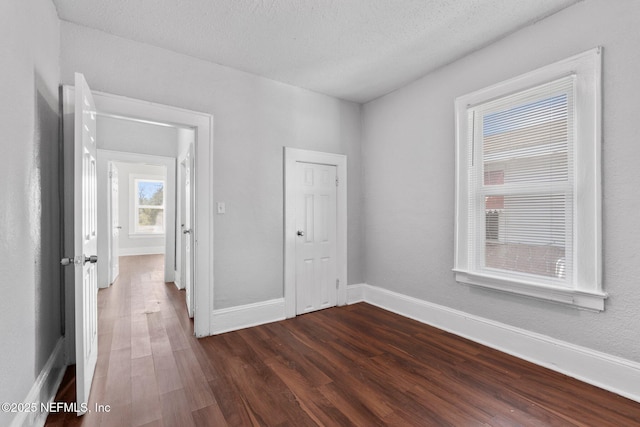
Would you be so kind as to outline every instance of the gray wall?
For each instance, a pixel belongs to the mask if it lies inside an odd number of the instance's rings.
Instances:
[[[347,154],[349,161],[349,283],[360,283],[364,279],[361,258],[360,106],[162,49],[120,38],[73,24],[61,22],[61,71],[63,84],[71,84],[74,71],[82,72],[92,89],[214,114],[214,201],[226,202],[226,214],[215,216],[214,268],[215,274],[214,304],[217,309],[283,297],[283,146]]]
[[[169,127],[103,116],[98,116],[97,121],[97,129],[98,135],[97,147],[101,149],[124,152],[131,152],[141,154],[148,154],[169,157],[176,157],[178,148],[178,129],[173,127]]]
[[[50,355],[60,335],[60,236],[59,232],[58,173],[59,164],[58,143],[59,22],[51,0],[3,0],[0,4],[0,117],[1,147],[3,159],[3,169],[0,190],[0,299],[0,339],[3,349],[0,353],[0,402],[22,402]],[[0,425],[8,425],[14,414],[0,412]]]
[[[640,2],[632,0],[585,0],[432,73],[398,91],[363,106],[363,146],[366,282],[373,285],[639,362],[640,300],[638,281],[640,274],[640,227],[637,220],[640,205],[636,187],[640,182],[640,121],[637,116],[638,74],[640,67]],[[587,312],[526,298],[472,288],[454,282],[452,270],[454,251],[454,98],[592,48],[598,45],[604,46],[604,83],[603,222],[604,286],[610,297],[603,313]]]

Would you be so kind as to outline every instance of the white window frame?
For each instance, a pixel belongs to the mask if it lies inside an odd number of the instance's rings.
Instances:
[[[462,283],[551,301],[589,310],[602,311],[607,294],[602,289],[601,232],[601,84],[602,48],[598,47],[588,51],[511,79],[460,97],[455,100],[456,120],[456,192],[455,223],[455,252],[454,269],[456,281]],[[478,270],[471,261],[469,242],[472,218],[469,211],[469,196],[474,189],[470,187],[468,166],[471,154],[468,142],[473,128],[468,124],[469,108],[550,82],[570,75],[575,76],[575,138],[574,157],[573,240],[573,282],[566,288],[523,279],[522,275],[501,271],[500,276]],[[483,228],[476,233],[486,233]]]
[[[129,174],[130,188],[130,216],[129,214],[130,222],[129,232],[130,237],[160,237],[165,236],[166,230],[166,207],[167,203],[166,198],[167,185],[166,178],[160,175],[134,174]],[[158,207],[152,206],[152,208],[162,209],[164,213],[164,228],[162,232],[153,232],[139,231],[138,226],[138,208],[149,207],[139,205],[137,193],[137,184],[139,181],[158,182],[163,183],[163,203],[162,207]]]

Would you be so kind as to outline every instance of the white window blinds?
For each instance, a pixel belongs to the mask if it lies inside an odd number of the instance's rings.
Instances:
[[[468,215],[470,231],[468,235],[468,255],[474,270],[499,276],[505,273],[522,276],[523,280],[530,280],[552,286],[568,287],[572,284],[574,183],[573,174],[575,77],[572,75],[468,108],[469,146],[469,172]]]

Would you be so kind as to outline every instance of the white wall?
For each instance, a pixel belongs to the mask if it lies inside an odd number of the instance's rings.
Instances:
[[[169,157],[176,157],[178,140],[178,128],[145,123],[135,121],[104,116],[99,115],[97,119],[97,131],[98,135],[97,145],[99,149],[103,149],[115,151],[155,155]]]
[[[60,335],[60,252],[58,182],[59,159],[58,134],[59,30],[59,22],[51,0],[3,0],[0,5],[0,125],[3,168],[0,184],[0,268],[0,339],[3,349],[0,353],[0,402],[22,402],[50,356]],[[8,425],[15,414],[0,412],[0,425]]]
[[[131,217],[133,198],[130,185],[131,175],[142,175],[147,178],[160,177],[166,181],[166,169],[164,166],[118,162],[114,162],[119,171],[119,222],[122,227],[119,238],[120,256],[164,253],[165,236],[132,236]]]
[[[640,181],[640,143],[640,121],[637,117],[638,71],[640,67],[640,25],[640,1],[585,0],[432,73],[400,90],[365,105],[363,123],[364,141],[363,146],[366,282],[372,285],[634,361],[640,362],[640,347],[638,343],[640,295],[637,282],[640,275],[640,228],[637,221],[640,201],[635,188]],[[453,280],[454,208],[454,98],[598,46],[604,46],[604,87],[603,218],[604,288],[610,295],[603,313],[595,313],[458,284]]]
[[[364,279],[361,260],[360,133],[360,106],[162,49],[116,37],[67,22],[61,22],[61,62],[63,83],[71,84],[74,71],[83,72],[92,89],[213,114],[214,118],[214,189],[213,200],[226,202],[227,214],[215,216],[214,270],[215,274],[214,306],[218,309],[283,297],[283,146],[347,154],[349,161],[349,283],[360,283]]]

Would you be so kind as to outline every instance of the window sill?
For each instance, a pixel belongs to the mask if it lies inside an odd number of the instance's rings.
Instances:
[[[493,276],[476,274],[461,270],[454,270],[455,274],[455,278],[457,282],[474,286],[545,300],[563,304],[577,308],[594,311],[604,311],[604,300],[608,297],[608,293],[580,290],[559,288],[530,283],[507,280]]]

